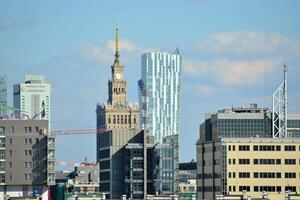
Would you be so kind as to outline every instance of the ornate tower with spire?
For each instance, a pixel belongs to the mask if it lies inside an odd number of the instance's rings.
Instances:
[[[128,103],[127,98],[127,90],[126,83],[123,72],[124,68],[120,61],[119,47],[118,38],[118,33],[119,29],[116,25],[116,36],[115,40],[116,46],[114,63],[111,67],[111,78],[108,82],[108,100],[106,104],[97,105],[97,128],[109,130],[122,130],[127,129],[138,128],[138,106],[132,103]]]
[[[102,167],[100,168],[101,192],[108,194],[112,198],[118,198],[122,193],[124,186],[121,184],[123,180],[123,170],[124,172],[122,157],[119,150],[124,147],[122,145],[127,138],[136,134],[138,127],[138,106],[127,101],[127,90],[126,83],[123,72],[124,68],[120,61],[118,37],[118,27],[116,27],[116,46],[114,62],[111,68],[111,78],[108,82],[108,99],[106,103],[98,104],[96,109],[97,119],[97,130],[99,130],[97,137],[97,147],[96,151],[97,159]]]
[[[111,71],[112,77],[110,81],[109,79],[108,86],[108,93],[109,97],[108,100],[108,104],[114,105],[119,104],[126,104],[127,102],[126,86],[126,82],[123,78],[123,71],[124,67],[120,62],[120,57],[118,45],[118,27],[116,27],[116,37],[115,41],[116,45],[115,58],[114,63],[111,67]]]

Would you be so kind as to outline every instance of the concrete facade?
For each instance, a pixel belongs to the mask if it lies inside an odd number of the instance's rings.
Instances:
[[[0,157],[5,151],[5,159],[1,160],[0,166],[4,163],[4,168],[1,168],[2,173],[0,173],[1,179],[1,183],[4,187],[3,194],[11,197],[42,196],[47,196],[47,185],[55,184],[55,141],[54,137],[48,134],[48,120],[0,120],[0,135],[1,144],[6,144],[0,148]]]

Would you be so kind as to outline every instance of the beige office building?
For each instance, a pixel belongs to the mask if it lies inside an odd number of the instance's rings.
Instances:
[[[261,198],[277,200],[284,199],[288,192],[291,195],[300,191],[300,114],[288,115],[288,130],[289,138],[272,138],[272,114],[270,110],[266,108],[260,108],[254,103],[249,107],[243,107],[219,110],[218,112],[206,114],[205,120],[200,126],[199,140],[197,144],[197,193],[198,199],[256,199]]]
[[[286,191],[290,191],[290,193],[295,193],[300,191],[300,139],[276,138],[229,138],[198,145],[198,159],[202,164],[198,165],[198,195],[199,199],[214,199],[219,195],[243,195],[243,192],[252,198],[262,198],[263,192],[270,199],[278,200],[284,198]]]

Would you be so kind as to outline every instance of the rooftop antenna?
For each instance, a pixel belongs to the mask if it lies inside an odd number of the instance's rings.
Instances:
[[[284,64],[284,80],[281,84],[276,90],[273,94],[273,107],[272,124],[272,128],[273,138],[280,137],[278,138],[288,137],[287,130],[287,123],[288,105],[288,101],[287,84],[288,80],[287,78],[288,68],[286,64]]]

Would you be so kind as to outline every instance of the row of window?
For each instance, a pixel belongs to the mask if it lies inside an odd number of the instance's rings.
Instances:
[[[255,164],[269,165],[277,163],[275,164],[281,164],[281,160],[279,159],[254,159],[253,162]],[[296,159],[284,159],[284,164],[287,165],[295,165],[296,163]],[[249,165],[250,163],[250,159],[238,159],[238,164],[243,165]],[[228,164],[231,165],[231,164],[235,165],[236,163],[236,159],[228,159]],[[300,161],[299,162],[300,164]]]
[[[130,116],[126,115],[114,115],[111,117],[110,115],[108,118],[108,124],[125,124],[130,123]],[[138,123],[137,122],[136,116],[134,116],[133,121],[134,124]]]
[[[35,131],[35,132],[39,132],[40,130],[40,128],[36,126],[34,130],[33,127],[30,126],[26,127],[28,126],[24,127],[24,132],[27,133],[31,133]],[[0,135],[5,135],[5,127],[0,127]],[[11,133],[15,133],[15,129],[13,125],[11,128]]]
[[[253,192],[280,192],[282,191],[282,187],[280,186],[253,186]],[[296,191],[296,186],[286,186],[284,187],[285,191],[297,192]],[[250,192],[250,186],[239,186],[239,192],[241,192],[245,191]],[[236,192],[236,186],[228,186],[229,192]]]
[[[254,145],[253,148],[254,151],[281,151],[281,146],[279,145]],[[250,145],[238,145],[238,150],[241,151],[250,151]],[[296,146],[294,145],[285,145],[284,147],[284,151],[296,151]],[[235,145],[228,145],[228,151],[235,151]],[[300,150],[300,145],[299,147],[299,152]]]
[[[281,178],[281,173],[279,172],[254,172],[253,175],[254,178]],[[238,175],[239,178],[250,178],[250,172],[239,172]],[[296,173],[294,172],[288,172],[284,173],[284,178],[296,178]],[[228,174],[228,178],[236,178],[236,172],[229,172]],[[299,176],[300,178],[300,175]]]

